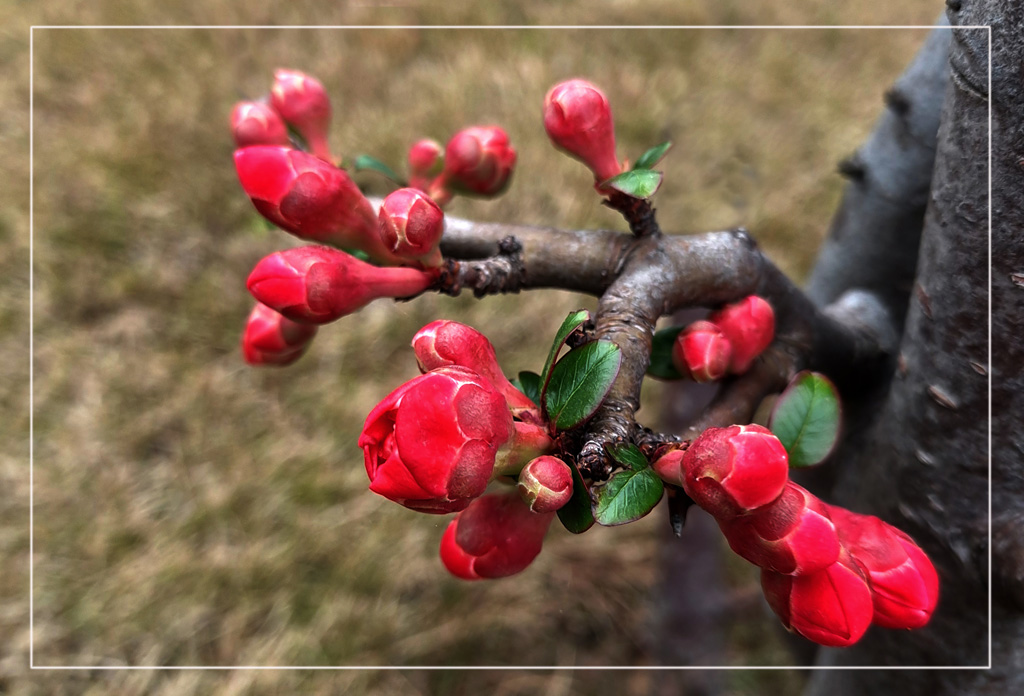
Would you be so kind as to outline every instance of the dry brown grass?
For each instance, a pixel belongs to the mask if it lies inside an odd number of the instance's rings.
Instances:
[[[472,122],[501,122],[521,153],[511,192],[495,203],[457,201],[451,211],[464,216],[560,225],[621,227],[611,212],[597,206],[583,167],[553,151],[540,128],[539,106],[547,86],[566,76],[584,75],[604,86],[618,115],[620,150],[633,156],[669,136],[677,145],[665,163],[666,184],[655,200],[664,226],[684,233],[744,224],[784,269],[798,277],[808,270],[840,191],[835,165],[869,130],[884,91],[924,37],[913,31],[395,30],[37,31],[35,38],[35,658],[37,664],[640,665],[649,663],[648,624],[662,516],[574,538],[557,528],[534,566],[514,580],[469,585],[447,577],[435,556],[445,519],[416,515],[368,493],[355,438],[369,407],[416,369],[406,343],[415,329],[435,317],[459,318],[490,335],[509,371],[537,368],[549,336],[566,311],[594,301],[556,291],[478,302],[427,297],[400,306],[381,302],[322,331],[309,355],[286,371],[253,371],[240,362],[236,342],[250,304],[242,282],[256,259],[292,241],[260,224],[235,182],[225,121],[234,100],[266,91],[274,66],[292,66],[320,76],[335,100],[332,145],[346,154],[369,152],[395,164],[412,138],[443,137]],[[55,694],[350,693],[509,694],[646,693],[661,677],[652,674],[444,672],[211,672],[27,673],[27,305],[27,163],[17,161],[0,193],[0,263],[10,289],[0,300],[0,379],[4,380],[2,480],[0,692]],[[19,103],[27,91],[27,37],[12,27],[67,20],[66,12],[81,10],[80,20],[125,23],[233,22],[235,6],[227,2],[191,7],[125,1],[0,9],[10,42],[0,42],[9,78],[0,84],[4,104]],[[755,13],[739,0],[680,10],[667,0],[646,4],[608,2],[600,21],[814,23],[840,20],[827,2],[781,2]],[[475,9],[355,6],[316,11],[317,22],[572,22],[587,3],[532,3]],[[732,657],[736,664],[786,661],[773,641],[770,621],[753,616]],[[0,114],[4,142],[27,145],[25,111]],[[310,3],[277,4],[282,15],[247,15],[250,22],[309,20]],[[938,8],[923,0],[904,4],[900,21],[927,23]],[[847,22],[880,21],[868,2],[840,18]],[[657,420],[657,386],[645,392],[646,419]],[[759,685],[738,674],[731,691],[746,694]]]

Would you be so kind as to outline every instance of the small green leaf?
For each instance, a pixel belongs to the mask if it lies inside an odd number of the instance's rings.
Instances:
[[[354,171],[359,172],[359,171],[370,170],[381,174],[392,181],[402,186],[406,186],[406,182],[389,167],[379,160],[371,156],[363,154],[357,157],[354,164]]]
[[[578,328],[590,319],[590,312],[581,309],[569,314],[558,329],[541,373],[541,391],[540,404],[545,418],[547,413],[544,403],[544,396],[551,378],[552,370],[557,357],[568,337]]]
[[[651,169],[660,161],[672,146],[671,140],[651,148],[642,154],[633,167],[634,170],[641,169]]]
[[[630,443],[616,443],[607,448],[610,455],[617,463],[634,470],[638,471],[648,467],[649,463],[638,447]]]
[[[830,454],[838,439],[841,416],[841,409],[837,391],[833,384],[823,375],[806,371],[798,374],[776,401],[769,423],[769,428],[780,440],[788,453],[790,466],[797,468],[812,466],[821,462]]]
[[[650,512],[660,500],[664,491],[664,484],[649,466],[640,470],[630,469],[618,472],[606,484],[592,491],[594,520],[602,526],[613,526],[629,523],[641,518]]]
[[[519,372],[518,379],[519,389],[529,398],[536,403],[540,403],[540,388],[541,390],[540,376],[535,373],[529,371]]]
[[[641,199],[650,198],[658,189],[662,182],[663,174],[649,169],[634,169],[618,175],[601,183],[600,189],[612,188],[634,198]]]
[[[677,336],[683,331],[684,327],[670,327],[657,331],[653,337],[650,364],[647,370],[647,374],[658,379],[669,380],[683,379],[685,377],[675,367],[672,357],[673,348]]]
[[[568,430],[581,424],[591,417],[600,405],[610,388],[619,370],[621,359],[621,349],[611,341],[599,340],[584,345],[570,351],[554,367],[545,397],[545,405],[550,420],[557,431]]]
[[[572,496],[568,503],[557,511],[559,520],[568,531],[575,534],[580,534],[592,527],[595,521],[593,515],[590,496],[585,483],[575,463],[568,459],[567,463],[572,471],[573,485],[573,491]]]

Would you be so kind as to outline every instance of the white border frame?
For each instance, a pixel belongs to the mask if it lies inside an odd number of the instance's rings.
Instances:
[[[165,670],[169,671],[196,670],[226,671],[235,670],[332,670],[343,671],[368,670],[650,670],[897,670],[992,670],[992,376],[992,25],[946,26],[949,31],[986,29],[988,54],[988,229],[988,461],[988,665],[970,666],[800,666],[715,665],[645,666],[622,665],[604,666],[513,666],[503,665],[481,666],[409,665],[368,666],[335,665],[197,665],[193,666],[95,665],[36,665],[34,661],[34,300],[34,34],[36,29],[164,30],[183,29],[327,29],[331,30],[458,29],[510,30],[537,29],[693,30],[698,29],[788,30],[797,29],[902,29],[928,30],[943,28],[939,25],[257,25],[31,25],[29,29],[30,64],[29,69],[29,152],[30,156],[29,263],[30,300],[29,311],[29,461],[29,525],[29,658],[29,670]]]

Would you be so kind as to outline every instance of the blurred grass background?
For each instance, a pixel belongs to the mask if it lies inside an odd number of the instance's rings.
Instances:
[[[421,325],[440,316],[470,323],[491,337],[507,370],[536,369],[563,314],[595,300],[555,291],[484,300],[426,297],[404,304],[380,302],[321,331],[307,357],[285,370],[252,370],[239,360],[238,337],[251,304],[243,281],[256,260],[293,240],[263,225],[235,181],[226,119],[234,101],[265,94],[278,65],[318,75],[334,99],[332,147],[346,156],[367,152],[398,166],[409,143],[424,135],[443,140],[464,124],[500,123],[521,154],[511,191],[494,203],[456,199],[449,210],[466,217],[566,226],[625,227],[598,204],[584,167],[552,150],[542,131],[539,106],[549,85],[568,76],[585,76],[604,87],[616,113],[620,155],[629,158],[670,137],[676,145],[664,163],[666,183],[655,199],[663,228],[684,233],[744,225],[783,269],[800,279],[811,264],[842,188],[834,165],[869,132],[885,91],[925,37],[922,30],[62,30],[35,31],[35,303],[35,660],[37,665],[650,665],[652,596],[665,517],[660,509],[638,524],[573,536],[555,527],[534,566],[512,580],[467,584],[448,577],[435,554],[446,519],[418,515],[368,493],[356,439],[366,413],[385,393],[417,372],[407,341]],[[0,360],[2,436],[0,693],[332,693],[527,694],[648,693],[659,673],[441,672],[27,672],[27,471],[28,161],[14,160],[0,192],[0,263],[9,289],[0,300]],[[123,23],[235,22],[229,1],[176,10],[166,4],[105,1],[85,9],[72,2],[0,7],[3,104],[24,104],[28,78],[27,23],[62,23],[77,9],[76,21]],[[603,4],[601,22],[768,23],[879,22],[878,1],[844,7],[841,18],[829,2],[799,0],[753,9],[735,0],[677,9],[671,2]],[[475,8],[343,4],[315,16],[320,23],[571,23],[589,3],[532,3]],[[788,664],[771,616],[758,612],[735,630],[729,664]],[[793,690],[800,678],[784,673],[734,673],[729,693]],[[0,116],[0,138],[27,151],[27,113],[16,108]],[[931,0],[902,3],[900,22],[928,24],[940,8]],[[297,21],[310,4],[294,3],[280,16],[249,16],[249,22]],[[652,384],[641,417],[656,426],[661,390]],[[741,562],[730,575],[741,595],[757,575]],[[370,192],[386,193],[382,180],[359,175]]]

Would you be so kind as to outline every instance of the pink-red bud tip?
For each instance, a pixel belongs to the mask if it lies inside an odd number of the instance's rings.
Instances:
[[[594,85],[582,79],[573,79],[554,85],[544,99],[544,125],[547,133],[554,145],[583,162],[591,169],[597,182],[602,182],[621,173],[622,168],[615,155],[614,127],[609,103],[603,92]]]
[[[254,145],[275,145],[288,146],[290,142],[286,126],[279,115],[269,106],[262,102],[245,101],[237,103],[231,112],[231,125],[233,138],[238,148]]]
[[[717,326],[707,321],[697,321],[689,326],[678,335],[673,346],[672,356],[674,365],[679,372],[690,377],[697,382],[708,382],[720,380],[727,373],[732,353],[731,345]]]
[[[517,485],[518,493],[533,513],[547,513],[554,512],[566,505],[572,497],[573,491],[572,472],[567,464],[554,456],[545,455],[529,461],[520,472]]]
[[[770,304],[765,300],[757,296],[751,295],[737,303],[728,305],[709,316],[708,321],[716,325],[728,341],[732,351],[730,359],[729,370],[734,374],[741,374],[747,371],[752,363],[771,343],[774,337],[775,325],[774,313]]]
[[[258,302],[250,314],[242,338],[242,349],[244,360],[251,365],[271,365],[284,366],[295,362],[306,350],[317,332],[317,326],[297,323],[288,319],[276,311]]]
[[[379,234],[384,245],[396,256],[417,261],[425,267],[435,268],[443,265],[443,258],[439,248],[444,229],[444,215],[440,207],[426,194],[413,188],[402,188],[391,193],[384,200],[379,211],[378,226]]]
[[[275,73],[275,81],[271,91],[271,104],[284,120],[294,128],[308,143],[316,156],[330,163],[331,157],[326,139],[331,116],[331,105],[323,85],[315,78],[295,70],[277,69]]]
[[[510,144],[507,134],[502,128],[495,126],[465,128],[457,133],[447,142],[443,172],[440,176],[441,184],[440,188],[456,191],[460,193],[488,197],[500,194],[508,185],[516,160],[516,153]]]

